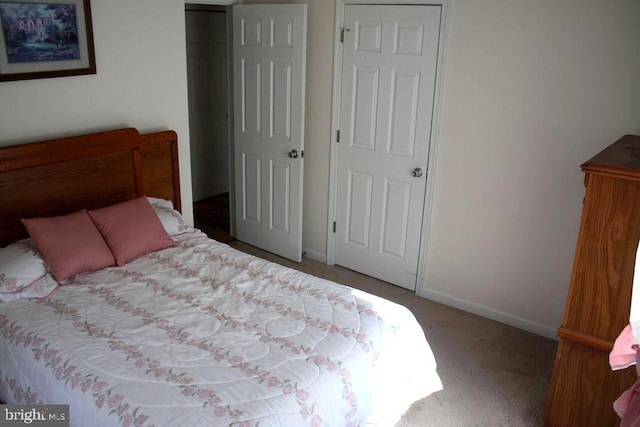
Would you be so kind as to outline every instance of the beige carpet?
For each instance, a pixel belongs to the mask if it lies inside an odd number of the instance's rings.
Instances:
[[[396,427],[499,426],[539,426],[543,424],[545,401],[558,342],[418,297],[414,293],[338,266],[330,266],[305,258],[302,263],[298,264],[240,242],[235,242],[230,245],[235,248],[302,271],[375,294],[404,305],[412,311],[422,326],[438,362],[438,371],[444,385],[443,390],[413,404],[398,423]]]

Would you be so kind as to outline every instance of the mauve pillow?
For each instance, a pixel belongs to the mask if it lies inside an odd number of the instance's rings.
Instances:
[[[115,260],[105,241],[89,216],[85,209],[71,214],[62,216],[27,219],[22,219],[23,224],[43,257],[56,280],[61,281],[77,274],[96,270],[115,265]]]
[[[121,266],[141,256],[172,246],[174,242],[167,233],[155,212],[145,196],[100,209],[89,211],[89,215],[99,230],[114,256],[117,265]]]

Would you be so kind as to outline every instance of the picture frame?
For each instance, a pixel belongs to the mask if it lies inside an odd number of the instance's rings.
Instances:
[[[90,0],[0,0],[0,82],[93,74],[96,74],[96,67],[90,5]]]

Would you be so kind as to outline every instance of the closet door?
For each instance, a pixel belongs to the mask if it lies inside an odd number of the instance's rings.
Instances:
[[[427,175],[442,7],[432,5],[346,5],[344,9],[344,41],[341,80],[342,84],[336,220],[335,263],[411,290],[416,288]]]

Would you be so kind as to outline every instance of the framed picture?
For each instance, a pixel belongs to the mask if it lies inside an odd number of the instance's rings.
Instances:
[[[90,0],[0,0],[0,81],[7,81],[44,78],[89,74],[96,74],[90,7]]]

